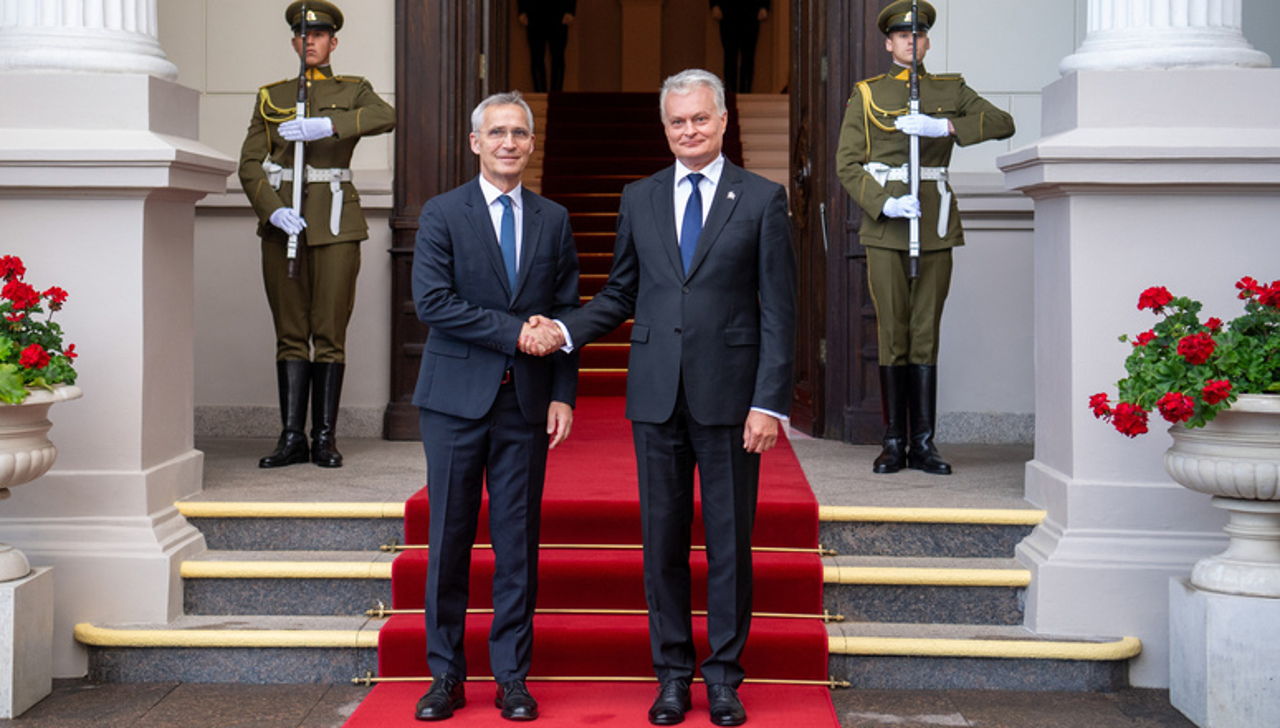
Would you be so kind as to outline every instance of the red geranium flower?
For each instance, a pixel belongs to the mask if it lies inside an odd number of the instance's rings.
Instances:
[[[1113,424],[1120,433],[1132,438],[1148,431],[1148,413],[1136,405],[1122,401],[1115,408],[1113,412]]]
[[[44,292],[43,296],[49,299],[49,308],[54,311],[60,310],[68,297],[68,293],[59,287],[54,286]]]
[[[49,365],[50,357],[43,347],[38,344],[31,344],[22,351],[19,360],[19,364],[23,367],[29,369],[41,369]]]
[[[1206,404],[1213,405],[1227,399],[1230,394],[1232,387],[1231,382],[1227,380],[1208,380],[1202,390],[1201,394]]]
[[[1133,345],[1135,346],[1145,346],[1156,338],[1154,331],[1147,331],[1137,335]]]
[[[1173,300],[1173,296],[1164,286],[1147,288],[1139,297],[1138,309],[1141,310],[1149,308],[1156,312],[1160,312],[1162,308]]]
[[[1096,418],[1105,419],[1111,415],[1111,411],[1108,396],[1104,393],[1100,393],[1090,396],[1089,405]]]
[[[1223,322],[1218,317],[1211,317],[1205,324],[1206,328],[1214,332],[1218,332],[1222,328]]]
[[[0,277],[7,281],[24,276],[26,271],[21,259],[15,256],[6,255],[0,258]]]
[[[75,351],[75,344],[69,344],[63,353],[69,360],[74,360],[78,355]]]
[[[1177,352],[1190,364],[1197,365],[1205,363],[1212,354],[1216,346],[1212,336],[1204,332],[1186,336],[1179,341]]]
[[[1259,303],[1265,306],[1276,308],[1280,308],[1280,280],[1272,282],[1270,286],[1259,291],[1258,296]]]
[[[1161,397],[1157,403],[1162,416],[1171,423],[1183,422],[1190,419],[1194,411],[1194,400],[1179,392],[1170,392]]]
[[[13,279],[8,281],[0,292],[0,296],[11,301],[14,312],[31,308],[39,305],[40,295],[32,286],[18,279]]]
[[[1256,294],[1261,290],[1257,281],[1251,277],[1246,276],[1236,283],[1236,288],[1241,291],[1238,297],[1241,299],[1246,299]]]

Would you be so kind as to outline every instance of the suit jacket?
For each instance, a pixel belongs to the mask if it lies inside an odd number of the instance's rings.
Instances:
[[[544,423],[551,400],[575,404],[577,381],[577,355],[557,353],[543,359],[518,353],[517,344],[522,325],[532,314],[562,315],[578,305],[578,261],[566,209],[522,187],[523,241],[514,298],[489,213],[477,178],[463,185],[429,200],[422,208],[413,259],[412,288],[418,318],[431,328],[423,352],[413,404],[461,418],[478,419],[488,412],[496,397],[508,362],[512,362],[521,412],[530,424]]]
[[[560,25],[565,14],[576,14],[577,0],[517,0],[517,14],[527,14],[530,24],[549,25]]]
[[[908,69],[896,67],[894,72],[858,83],[848,103],[836,155],[838,176],[847,192],[866,212],[858,235],[863,246],[907,250],[909,246],[909,222],[904,219],[892,219],[880,214],[887,199],[909,194],[909,184],[889,179],[882,188],[862,165],[873,161],[896,167],[909,163],[909,136],[897,130],[893,121],[906,112],[909,99]],[[954,136],[920,139],[921,165],[925,167],[948,167],[954,145],[966,146],[991,139],[1003,139],[1015,134],[1014,120],[1010,114],[988,102],[967,86],[959,74],[928,74],[920,64],[920,113],[950,120],[955,128]],[[919,199],[921,206],[920,240],[923,251],[944,249],[964,244],[957,199],[952,194],[946,234],[940,236],[937,231],[941,198],[936,182],[921,181]]]
[[[268,160],[292,170],[295,143],[284,140],[278,133],[279,124],[296,116],[297,77],[261,87],[242,148],[239,163],[239,178],[250,203],[259,217],[258,235],[276,237],[283,241],[288,235],[268,222],[270,215],[279,208],[292,205],[292,182],[283,182],[277,191],[270,184],[262,163]],[[355,76],[327,76],[310,82],[308,94],[308,116],[328,116],[333,122],[335,136],[305,143],[305,163],[316,168],[348,168],[360,137],[381,134],[395,129],[395,109],[380,98],[366,79]],[[359,195],[351,181],[341,183],[344,197],[338,235],[331,233],[329,222],[332,196],[327,183],[311,183],[304,198],[302,217],[309,223],[304,238],[310,246],[367,239],[367,226],[359,201]]]
[[[683,272],[674,211],[674,166],[627,186],[621,198],[613,267],[604,289],[582,308],[561,317],[577,347],[595,339],[633,316],[627,388],[627,417],[635,422],[663,423],[672,415],[681,379],[692,416],[703,425],[736,425],[744,423],[751,406],[786,415],[792,399],[796,298],[796,271],[784,188],[726,161],[688,276]]]

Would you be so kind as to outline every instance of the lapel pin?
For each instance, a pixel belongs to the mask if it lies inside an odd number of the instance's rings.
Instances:
[[[736,199],[736,193],[733,191],[729,191],[727,194],[727,199],[732,200]]]

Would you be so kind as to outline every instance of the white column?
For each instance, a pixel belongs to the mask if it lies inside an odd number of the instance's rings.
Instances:
[[[1241,0],[1088,0],[1088,34],[1078,51],[1061,62],[1061,74],[1084,70],[1154,69],[1200,67],[1269,67],[1271,62],[1267,55],[1253,48],[1244,37],[1241,30]]]
[[[177,79],[177,67],[166,59],[157,38],[156,0],[0,0],[0,72],[107,73],[148,74],[169,80]]]

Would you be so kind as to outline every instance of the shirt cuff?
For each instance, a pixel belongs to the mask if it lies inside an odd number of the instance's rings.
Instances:
[[[789,425],[789,417],[761,407],[750,407],[751,411],[758,412],[771,416],[779,420],[782,425]]]
[[[566,343],[559,350],[565,353],[572,353],[575,347],[574,347],[572,339],[566,326],[559,320],[557,319],[552,321],[559,327]]]

